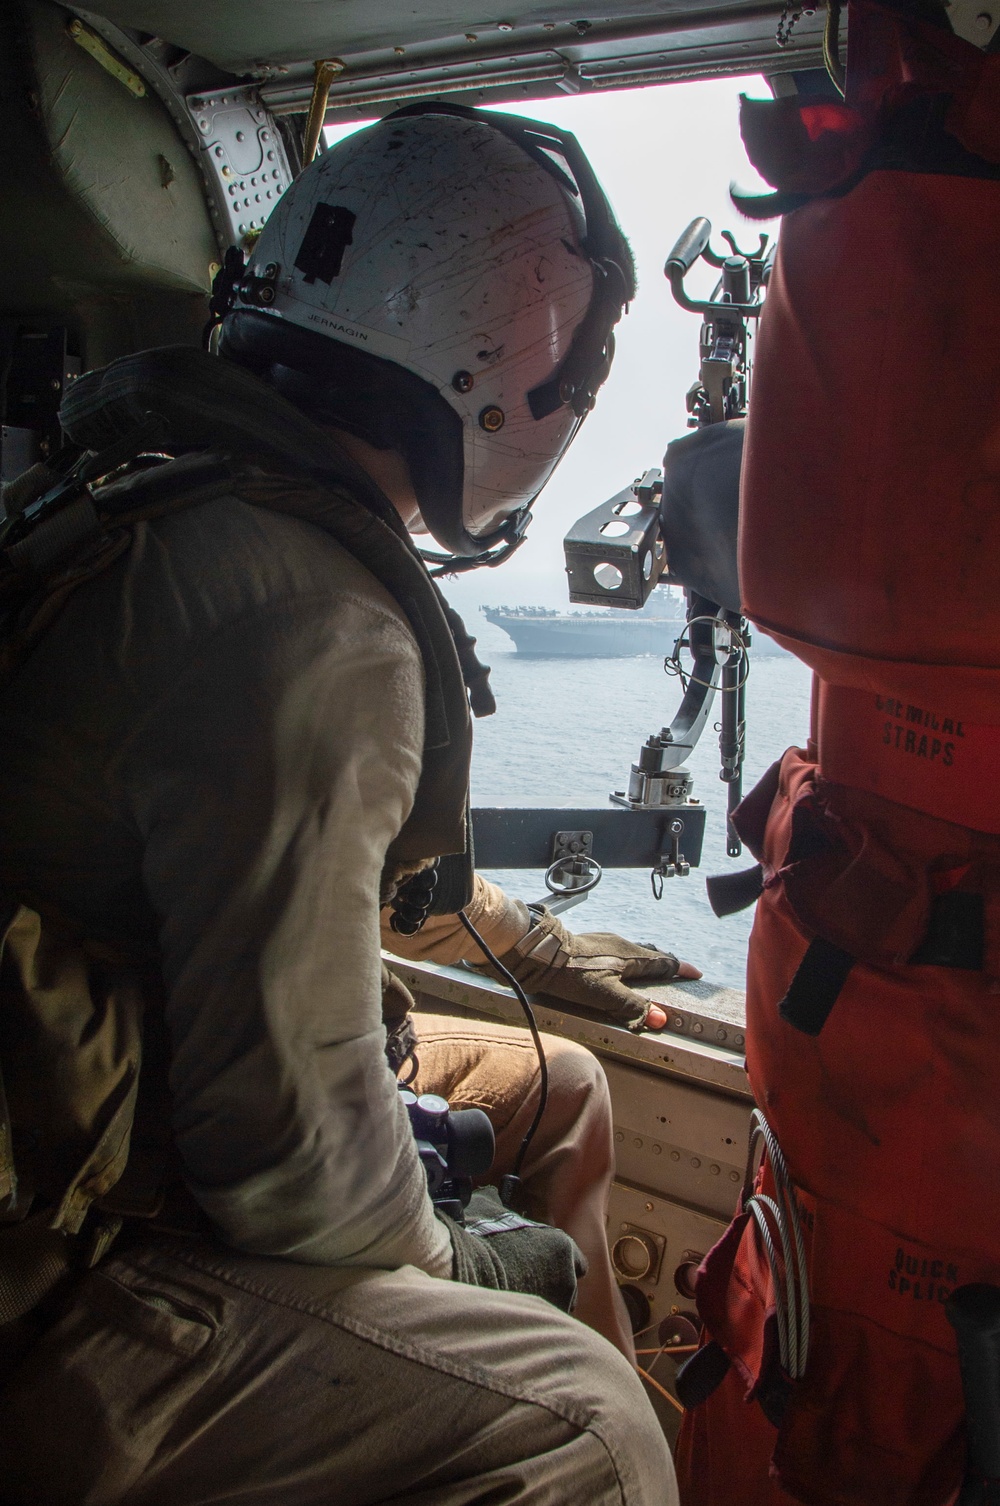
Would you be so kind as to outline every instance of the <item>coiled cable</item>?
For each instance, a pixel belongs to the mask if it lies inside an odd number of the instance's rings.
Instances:
[[[754,1218],[767,1258],[774,1290],[781,1365],[791,1380],[799,1379],[804,1375],[809,1347],[810,1313],[808,1274],[802,1225],[803,1213],[776,1136],[760,1110],[756,1109],[752,1115],[742,1207]],[[752,1192],[755,1175],[755,1151],[759,1141],[763,1144],[774,1185],[775,1196]]]

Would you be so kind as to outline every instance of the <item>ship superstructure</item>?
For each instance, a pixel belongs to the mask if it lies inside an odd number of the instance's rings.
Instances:
[[[621,612],[610,608],[587,611],[560,611],[538,607],[482,606],[483,615],[511,637],[519,653],[532,656],[619,657],[670,653],[685,623],[685,606],[683,596],[665,587],[655,591],[643,609],[633,612]]]
[[[511,637],[519,654],[536,657],[611,658],[670,654],[686,622],[684,596],[668,587],[656,589],[643,609],[627,613],[610,608],[587,611],[564,611],[531,606],[482,606],[481,610],[486,619]],[[758,629],[753,634],[753,657],[786,657],[786,651]]]

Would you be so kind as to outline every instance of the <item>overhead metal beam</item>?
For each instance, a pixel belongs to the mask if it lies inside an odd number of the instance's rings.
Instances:
[[[779,49],[773,35],[784,7],[771,3],[721,5],[706,10],[692,7],[627,19],[519,27],[517,37],[496,35],[417,44],[398,57],[388,51],[353,55],[341,50],[345,71],[331,84],[327,121],[407,98],[430,94],[453,95],[511,90],[526,93],[586,92],[591,89],[633,87],[677,79],[761,71],[787,71],[822,66],[822,20],[804,16],[786,49]],[[296,65],[261,83],[261,96],[275,114],[306,111],[312,94],[312,69]],[[646,43],[633,53],[628,46]]]

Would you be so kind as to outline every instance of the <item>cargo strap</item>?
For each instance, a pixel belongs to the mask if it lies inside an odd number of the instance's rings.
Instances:
[[[24,1316],[48,1296],[72,1268],[70,1239],[63,1230],[52,1230],[46,1215],[42,1214],[0,1229],[0,1328]]]
[[[856,962],[878,967],[933,966],[976,971],[987,969],[991,913],[998,910],[998,838],[899,808],[918,840],[912,852],[892,843],[894,806],[880,798],[827,781],[793,750],[765,774],[736,811],[733,821],[743,841],[760,860],[754,868],[711,878],[706,883],[713,910],[722,917],[754,904],[768,884],[781,884],[800,925],[810,940],[778,1009],[782,1018],[806,1035],[819,1035]],[[774,822],[786,800],[792,817],[775,849]],[[794,789],[783,784],[782,768],[798,763]],[[955,853],[942,867],[930,855]]]

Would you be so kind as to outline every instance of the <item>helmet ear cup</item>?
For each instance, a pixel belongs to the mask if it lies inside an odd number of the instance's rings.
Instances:
[[[224,320],[218,353],[264,378],[314,422],[343,428],[381,449],[397,449],[407,461],[422,518],[437,542],[452,552],[466,557],[480,553],[483,544],[466,532],[462,519],[464,457],[462,421],[431,384],[395,363],[264,313],[248,309],[236,309]]]

